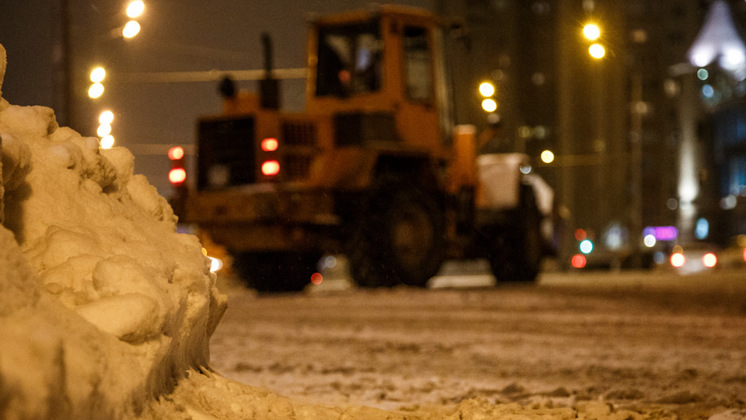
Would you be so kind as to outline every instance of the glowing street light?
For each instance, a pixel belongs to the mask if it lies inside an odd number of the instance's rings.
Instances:
[[[596,43],[590,46],[588,50],[590,55],[592,57],[596,59],[600,59],[604,57],[606,53],[606,51],[602,44]]]
[[[91,71],[90,76],[90,81],[94,83],[98,83],[102,82],[105,78],[106,74],[106,70],[102,67],[96,67]]]
[[[141,28],[140,24],[136,20],[131,20],[125,25],[122,31],[122,34],[124,38],[130,39],[136,36],[140,32]]]
[[[114,118],[114,115],[112,111],[108,110],[102,112],[99,116],[99,123],[102,125],[109,125],[113,122]]]
[[[136,0],[129,3],[126,10],[126,13],[128,17],[133,19],[139,17],[144,12],[145,6],[144,2],[140,0]]]
[[[591,41],[594,41],[600,38],[601,32],[599,26],[593,23],[588,23],[583,28],[583,34],[585,38]]]
[[[481,105],[484,111],[489,112],[493,112],[497,110],[497,103],[494,99],[488,98],[483,100]]]
[[[88,96],[93,99],[98,98],[102,96],[104,92],[104,88],[103,84],[99,83],[95,83],[90,86],[90,87],[88,91]]]
[[[495,93],[495,87],[492,83],[488,82],[482,82],[479,86],[479,90],[480,94],[484,97],[490,97],[494,95]]]
[[[97,130],[97,135],[102,138],[107,136],[111,134],[112,129],[111,125],[107,124],[100,124]]]
[[[555,158],[555,156],[553,152],[549,150],[544,150],[540,155],[542,162],[548,164],[553,162]]]
[[[100,140],[101,148],[105,149],[109,149],[113,147],[115,140],[113,136],[112,135],[109,135],[105,136]]]

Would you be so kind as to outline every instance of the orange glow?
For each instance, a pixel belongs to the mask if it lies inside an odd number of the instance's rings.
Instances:
[[[712,268],[716,266],[717,264],[717,256],[713,253],[709,253],[705,254],[702,259],[703,264],[705,267]]]
[[[178,160],[183,158],[185,154],[185,152],[183,148],[179,146],[174,146],[176,147],[171,147],[168,152],[168,156],[170,160]]]
[[[744,248],[743,253],[743,259],[746,263],[746,248]]]
[[[280,165],[278,161],[274,160],[265,161],[262,165],[261,170],[263,175],[268,176],[276,176],[280,171]]]
[[[170,170],[168,177],[171,183],[176,186],[181,184],[185,182],[186,178],[186,172],[184,168],[174,168]]]
[[[670,260],[671,265],[676,268],[680,268],[683,267],[686,262],[686,259],[682,252],[676,252],[671,255]]]
[[[268,152],[276,151],[279,147],[279,143],[277,139],[275,138],[264,138],[261,143],[261,147],[263,151]]]
[[[315,284],[313,285],[318,285],[322,283],[323,281],[323,277],[321,273],[315,272],[315,273],[311,275],[311,283]]]
[[[585,230],[581,229],[576,229],[574,233],[574,236],[577,241],[582,241],[588,238]]]
[[[572,257],[571,262],[572,266],[575,268],[580,269],[585,267],[587,263],[587,260],[585,256],[581,254],[577,254]]]

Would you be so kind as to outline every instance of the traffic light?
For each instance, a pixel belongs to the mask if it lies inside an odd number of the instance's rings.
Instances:
[[[169,172],[168,177],[173,187],[178,188],[185,184],[187,177],[184,160],[185,154],[183,147],[179,146],[174,146],[169,149],[168,156],[172,164],[171,170]]]

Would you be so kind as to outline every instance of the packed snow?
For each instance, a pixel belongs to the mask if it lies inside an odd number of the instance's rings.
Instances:
[[[226,379],[210,367],[209,341],[227,306],[227,299],[216,287],[216,278],[196,236],[177,233],[175,213],[144,177],[133,173],[134,157],[126,148],[102,149],[95,138],[85,137],[67,127],[59,127],[51,108],[15,106],[0,98],[0,147],[2,167],[0,190],[0,419],[393,419],[434,418],[457,419],[509,418],[517,419],[638,418],[634,413],[612,410],[604,403],[554,408],[491,403],[483,399],[467,399],[451,407],[422,414],[389,411],[358,405],[340,407],[295,401],[272,392]],[[6,65],[5,52],[0,45],[0,97]]]

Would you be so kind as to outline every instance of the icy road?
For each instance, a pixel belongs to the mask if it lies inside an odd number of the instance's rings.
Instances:
[[[240,382],[269,389],[297,400],[339,406],[354,404],[417,413],[454,404],[466,398],[480,397],[492,403],[516,403],[526,407],[559,407],[602,401],[616,408],[645,413],[642,418],[697,419],[718,418],[737,419],[746,414],[746,271],[681,277],[668,273],[643,273],[543,274],[537,285],[427,289],[401,288],[374,290],[329,287],[289,296],[258,296],[250,290],[228,285],[229,308],[211,342],[211,363],[217,371]],[[440,286],[466,283],[480,276],[439,278]],[[732,417],[718,414],[731,409]]]

